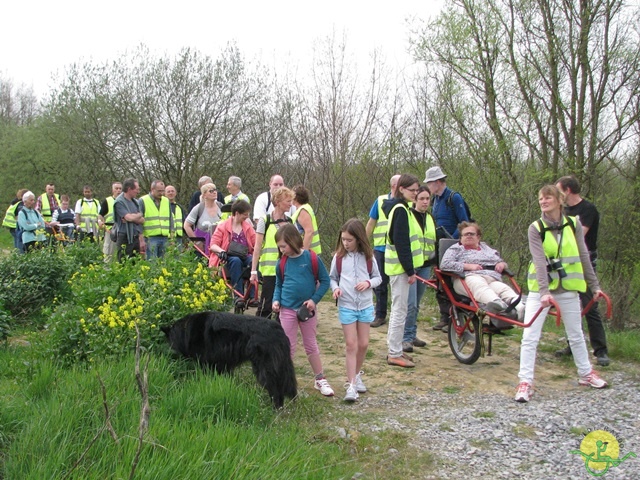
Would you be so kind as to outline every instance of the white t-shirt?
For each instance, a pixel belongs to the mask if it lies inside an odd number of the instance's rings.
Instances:
[[[265,218],[267,214],[271,213],[275,207],[274,207],[273,203],[269,202],[269,192],[264,192],[259,194],[255,201],[254,206],[253,216],[254,220]],[[295,213],[296,207],[292,205],[289,211],[284,214],[289,217],[290,217]]]

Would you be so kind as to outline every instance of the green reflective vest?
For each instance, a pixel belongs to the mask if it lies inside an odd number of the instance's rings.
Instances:
[[[183,237],[183,224],[184,216],[182,208],[179,204],[175,203],[175,208],[173,214],[173,230],[171,234],[177,237]]]
[[[7,208],[5,216],[2,223],[2,226],[15,229],[17,226],[17,221],[16,217],[15,212],[19,203],[19,202],[11,205]]]
[[[249,198],[246,194],[242,193],[241,193],[236,197],[238,198],[233,199],[233,195],[230,194],[225,197],[224,198],[224,203],[225,205],[231,203],[232,203],[238,200],[244,200],[250,203],[250,199]],[[228,212],[223,212],[221,215],[221,221],[226,219],[230,217],[232,215]]]
[[[306,210],[309,214],[312,220],[313,233],[312,237],[312,241],[310,246],[310,250],[312,250],[317,254],[321,254],[321,246],[319,234],[316,217],[313,208],[309,204],[305,204],[298,207],[291,218],[295,224],[299,215],[302,210]],[[304,239],[304,232],[302,235]]]
[[[170,233],[170,220],[171,216],[170,209],[170,203],[168,199],[163,196],[160,201],[160,207],[158,208],[148,193],[139,199],[144,203],[144,216],[145,220],[143,224],[144,237],[163,236],[168,237]]]
[[[563,222],[565,226],[562,231],[560,249],[558,246],[558,239],[556,235],[549,232],[544,235],[543,248],[547,259],[559,259],[567,275],[567,276],[561,280],[557,271],[552,271],[548,272],[550,280],[548,289],[553,292],[561,285],[564,290],[571,291],[585,292],[587,287],[574,230],[567,223],[567,219],[571,220],[575,226],[576,221],[574,217],[567,217],[563,216]],[[531,262],[528,271],[528,289],[535,292],[539,292],[539,287],[536,274],[536,268],[533,262]],[[540,225],[536,220],[533,224],[538,231],[540,231]],[[541,220],[546,229],[548,224]]]
[[[100,207],[99,201],[95,199],[88,200],[83,197],[80,202],[81,208],[79,212],[75,213],[79,215],[79,225],[88,231],[92,231],[92,226],[96,223],[98,218]]]
[[[436,242],[436,228],[433,216],[426,212],[425,217],[425,225],[424,230],[421,234],[421,240],[423,247],[423,256],[425,261],[429,259],[435,250]]]
[[[112,195],[106,198],[106,200],[108,208],[108,212],[104,218],[105,224],[111,225],[114,224],[114,207],[115,199]]]
[[[40,194],[41,204],[41,208],[40,213],[45,221],[46,222],[51,222],[52,217],[52,213],[50,204],[47,193]],[[60,203],[59,195],[58,194],[54,194],[59,207]]]
[[[279,252],[275,238],[278,227],[275,222],[271,221],[271,217],[267,216],[264,223],[268,224],[264,234],[261,253],[259,261],[260,271],[263,276],[276,276],[276,265],[279,258]]]
[[[410,246],[413,259],[413,268],[419,268],[424,264],[423,247],[423,243],[421,240],[423,233],[419,223],[415,217],[403,203],[398,203],[392,209],[388,218],[387,241],[385,251],[385,259],[384,270],[387,275],[397,275],[406,273],[399,260],[395,244],[391,244],[388,232],[392,224],[394,214],[399,209],[405,209],[408,217],[409,227]]]
[[[376,247],[385,246],[386,242],[386,237],[388,226],[388,220],[382,209],[383,202],[391,197],[387,194],[378,197],[377,202],[378,214],[378,218],[375,227],[373,231],[373,246]]]

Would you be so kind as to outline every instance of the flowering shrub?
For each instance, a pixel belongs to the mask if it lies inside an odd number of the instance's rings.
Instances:
[[[122,263],[89,265],[76,272],[69,281],[71,294],[69,299],[56,299],[58,304],[52,312],[50,326],[51,333],[49,348],[54,355],[68,363],[108,356],[118,356],[132,350],[135,345],[136,325],[140,331],[142,344],[145,348],[151,348],[166,341],[159,327],[170,324],[189,313],[206,310],[228,310],[230,306],[229,292],[223,281],[213,279],[208,268],[190,255],[169,251],[165,257],[148,263],[139,260]]]

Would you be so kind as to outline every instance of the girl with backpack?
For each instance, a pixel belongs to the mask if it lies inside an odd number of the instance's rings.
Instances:
[[[315,375],[314,387],[326,396],[333,396],[334,392],[325,377],[316,338],[318,320],[316,306],[328,289],[330,284],[329,276],[323,263],[313,251],[302,250],[302,238],[296,227],[291,224],[286,224],[278,229],[275,235],[276,244],[282,255],[276,266],[276,283],[273,297],[272,310],[279,314],[280,323],[290,342],[291,358],[295,355],[298,327],[300,330],[306,354]]]
[[[358,399],[359,394],[367,391],[361,377],[363,373],[362,368],[368,347],[370,326],[375,316],[372,291],[383,281],[373,256],[373,250],[368,240],[365,228],[359,219],[350,219],[341,228],[330,270],[331,288],[338,305],[339,319],[342,326],[346,345],[346,363],[347,379],[345,401],[352,402]]]

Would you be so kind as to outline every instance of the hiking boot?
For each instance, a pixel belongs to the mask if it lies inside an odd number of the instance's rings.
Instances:
[[[322,395],[327,396],[332,396],[334,395],[334,391],[333,391],[325,377],[321,379],[316,379],[314,385],[315,388],[320,391]]]
[[[525,382],[521,382],[518,386],[517,391],[515,397],[515,401],[521,403],[525,403],[529,402],[531,398],[533,393],[531,384]]]
[[[355,384],[357,393],[363,393],[367,392],[367,388],[364,384],[361,377],[364,373],[365,372],[361,371],[356,375]]]
[[[568,346],[564,348],[556,351],[554,354],[556,357],[560,358],[570,356],[572,356],[572,352],[570,347]]]
[[[582,386],[590,386],[599,389],[604,388],[608,386],[607,382],[600,377],[593,369],[588,375],[579,378],[578,384]]]
[[[391,357],[387,356],[387,363],[390,365],[397,366],[405,368],[411,368],[416,367],[414,363],[403,356],[399,357]]]
[[[414,337],[412,344],[416,347],[425,347],[427,346],[427,342],[424,341],[416,337],[415,339]]]
[[[359,396],[354,383],[348,383],[344,386],[346,386],[346,394],[344,398],[345,403],[346,402],[355,402],[358,398]]]
[[[382,317],[378,317],[372,322],[370,326],[374,328],[376,328],[381,326],[387,323],[386,318]]]
[[[413,352],[413,343],[411,342],[402,342],[402,348],[404,352]]]
[[[599,366],[603,366],[605,367],[610,365],[610,360],[607,354],[603,352],[596,353],[597,363]]]
[[[441,320],[440,322],[432,327],[434,331],[435,330],[448,331],[448,327],[449,323],[447,321]]]

